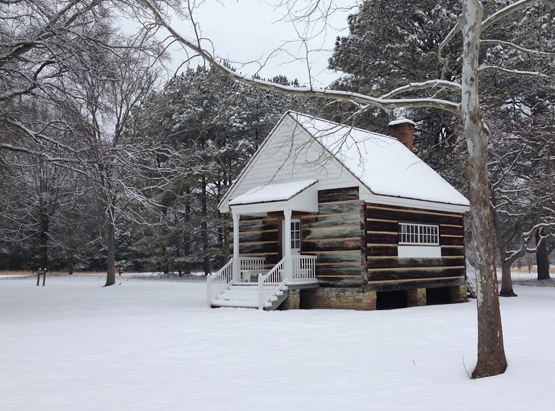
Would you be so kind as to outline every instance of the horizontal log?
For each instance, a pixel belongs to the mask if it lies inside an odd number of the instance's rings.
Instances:
[[[261,252],[263,253],[240,253],[240,257],[264,257],[269,258],[267,257],[273,255],[275,256],[279,256],[279,253],[276,252],[272,253],[265,253]]]
[[[301,236],[304,240],[325,239],[330,239],[350,237],[360,237],[362,231],[359,224],[355,225],[342,226],[322,227],[318,227],[308,228],[304,226],[301,227],[302,234]]]
[[[357,200],[348,200],[350,201],[345,201],[330,203],[320,203],[318,206],[318,214],[329,214],[352,213],[363,213],[363,208],[364,202]]]
[[[398,239],[399,237],[397,233],[379,233],[376,232],[372,233],[367,233],[366,238],[366,242],[370,244],[398,244]]]
[[[257,243],[239,244],[239,250],[240,254],[244,254],[263,253],[265,254],[278,253],[280,252],[280,248],[278,242],[272,242],[268,243]]]
[[[366,226],[366,231],[377,231],[394,232],[398,233],[399,229],[399,225],[398,221],[378,221],[367,219]]]
[[[398,256],[398,249],[397,245],[377,245],[367,244],[366,253],[367,256]]]
[[[303,240],[301,246],[302,250],[308,252],[340,250],[361,250],[362,244],[360,238],[352,237],[351,238],[341,239],[327,239],[323,240],[311,241]]]
[[[464,258],[464,247],[462,246],[442,246],[441,249],[441,253],[442,257],[451,256],[459,256]]]
[[[240,243],[263,242],[272,241],[279,242],[279,234],[278,230],[270,230],[268,231],[252,232],[240,233],[239,238]],[[230,244],[233,244],[233,233],[228,237]]]
[[[344,277],[348,276],[361,278],[363,273],[364,273],[363,268],[359,265],[316,265],[316,277],[331,277],[329,276],[338,277]]]
[[[331,263],[358,263],[360,267],[362,264],[362,252],[359,250],[352,251],[326,251],[312,252],[310,253],[317,256],[316,264]]]
[[[345,277],[332,277],[334,276],[326,277],[318,277],[320,287],[340,288],[343,287],[361,287],[363,284],[363,280],[361,276],[355,276]]]
[[[239,225],[239,231],[242,232],[263,231],[272,230],[276,230],[279,228],[278,221],[277,219],[268,220],[251,222],[244,222]],[[229,231],[233,232],[233,226],[232,224]]]
[[[412,279],[433,278],[452,277],[465,275],[465,267],[460,267],[451,267],[447,268],[443,267],[431,267],[416,269],[398,268],[400,269],[368,269],[368,281],[376,281],[395,280],[395,281]]]
[[[441,246],[463,246],[464,244],[464,239],[463,237],[445,236],[440,236],[440,242]]]
[[[383,258],[367,257],[367,266],[369,269],[386,268],[406,268],[406,269],[422,267],[441,267],[464,266],[465,262],[464,257],[450,258],[394,258],[389,257]]]
[[[432,210],[422,209],[409,207],[386,205],[370,203],[366,203],[366,208],[396,211],[410,212],[420,214],[427,214],[447,216],[458,217],[462,217],[464,214],[458,213]]]
[[[318,202],[320,203],[333,202],[345,200],[359,200],[359,191],[358,187],[346,187],[348,188],[332,189],[326,190],[322,190],[318,192]]]
[[[411,289],[422,288],[427,289],[427,288],[450,287],[460,286],[465,284],[465,276],[453,276],[455,277],[435,278],[427,278],[397,281],[393,280],[387,281],[376,281],[368,282],[365,286],[366,290],[371,291],[383,292],[384,291],[394,291]]]
[[[464,236],[464,228],[463,226],[459,226],[445,225],[443,224],[439,226],[440,235],[444,236],[445,235],[457,235]]]
[[[360,228],[361,224],[360,213],[343,213],[339,214],[328,214],[313,216],[302,220],[302,227],[305,228],[332,227],[350,225],[356,225]]]
[[[378,207],[367,207],[366,212],[366,218],[371,219],[394,220],[404,222],[408,222],[428,224],[443,224],[462,225],[463,221],[463,215],[437,213],[428,211],[416,210],[400,210]]]

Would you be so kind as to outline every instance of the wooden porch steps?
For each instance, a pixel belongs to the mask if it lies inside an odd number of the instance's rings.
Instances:
[[[258,283],[240,283],[238,284],[234,284],[227,290],[212,302],[211,307],[225,307],[248,308],[259,309],[259,304]],[[268,311],[275,310],[288,297],[288,290],[284,290],[272,300],[271,304],[267,304],[263,309]]]

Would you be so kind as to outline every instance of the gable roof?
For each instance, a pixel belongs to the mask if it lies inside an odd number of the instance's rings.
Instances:
[[[313,138],[319,142],[358,179],[373,193],[379,195],[466,206],[470,205],[468,200],[436,172],[394,137],[384,135],[293,112],[288,112]]]
[[[372,200],[365,198],[360,199],[378,202],[387,201],[397,204],[412,202],[412,206],[427,205],[423,208],[435,208],[434,204],[450,207],[468,209],[469,201],[438,174],[395,138],[291,111],[287,111],[282,117],[228,191],[220,203],[219,208],[223,211],[236,200],[237,195],[249,190],[241,187],[250,170],[259,159],[263,158],[262,153],[268,150],[269,142],[272,138],[288,138],[280,136],[302,131],[306,136],[325,152],[327,156],[344,169],[346,174],[352,176],[347,180],[366,188],[373,197]],[[284,132],[291,124],[292,119],[297,131]],[[310,177],[322,181],[322,176],[315,171]],[[278,183],[280,181],[266,181],[266,185]],[[256,187],[256,191],[260,191],[261,187]],[[302,180],[307,180],[306,174]]]

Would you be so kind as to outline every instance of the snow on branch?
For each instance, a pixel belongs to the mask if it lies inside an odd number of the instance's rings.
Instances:
[[[481,40],[480,43],[482,45],[493,46],[497,45],[513,49],[523,53],[530,54],[535,54],[543,56],[551,56],[555,55],[555,53],[549,53],[537,50],[529,49],[523,47],[515,44],[511,42],[509,42],[498,40],[487,39],[485,40]]]
[[[509,69],[504,68],[497,66],[484,66],[479,68],[478,72],[481,73],[490,70],[502,72],[502,73],[515,76],[524,76],[542,78],[546,78],[544,79],[550,78],[546,75],[538,72],[525,71]]]
[[[426,89],[437,88],[447,89],[456,91],[461,92],[462,88],[460,84],[454,82],[443,80],[433,80],[422,82],[416,83],[412,83],[398,88],[392,91],[381,96],[381,98],[390,98],[396,95],[406,92]]]
[[[151,0],[140,0],[153,14],[159,24],[169,31],[172,36],[180,43],[184,46],[196,52],[216,69],[228,77],[246,84],[254,86],[263,89],[285,93],[292,95],[316,97],[330,99],[347,101],[359,104],[383,108],[434,108],[450,112],[459,115],[460,111],[460,104],[445,100],[433,98],[393,99],[371,97],[363,94],[349,92],[336,90],[322,89],[311,87],[292,87],[266,81],[256,78],[238,73],[234,71],[221,62],[201,45],[199,40],[191,40],[178,33],[162,16]]]
[[[483,21],[482,26],[482,31],[486,30],[487,28],[495,23],[501,19],[513,13],[522,9],[543,1],[553,1],[551,0],[520,0],[496,12]]]

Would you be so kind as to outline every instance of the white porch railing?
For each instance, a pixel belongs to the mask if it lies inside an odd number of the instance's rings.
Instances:
[[[292,280],[311,280],[315,279],[315,266],[316,256],[300,255],[291,256],[292,260],[291,262],[292,276]]]
[[[284,258],[279,262],[265,275],[259,275],[258,280],[259,304],[259,309],[263,310],[267,303],[271,303],[272,299],[277,297],[286,287],[287,283],[287,279],[283,276],[285,264],[288,258]]]
[[[209,307],[211,306],[213,301],[220,295],[230,288],[234,281],[233,276],[233,258],[231,258],[216,274],[207,276],[207,303]]]
[[[265,261],[265,257],[239,257],[240,263],[240,270],[243,271],[259,271],[264,269]]]

